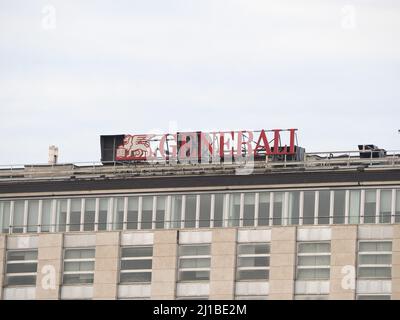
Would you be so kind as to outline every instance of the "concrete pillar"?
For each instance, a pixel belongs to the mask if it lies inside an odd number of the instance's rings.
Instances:
[[[237,229],[216,229],[212,231],[211,258],[210,289],[209,299],[218,300],[216,299],[227,300],[234,299],[235,291],[236,249]]]
[[[3,294],[4,279],[4,275],[5,269],[4,269],[6,257],[6,236],[4,235],[0,235],[0,300],[2,300]]]
[[[176,292],[177,262],[177,230],[155,230],[154,235],[153,257],[152,268],[151,298],[154,299],[164,300],[166,299],[170,300],[175,299]]]
[[[38,235],[38,264],[37,271],[36,294],[36,299],[41,300],[56,300],[60,298],[60,290],[62,266],[63,246],[63,234],[47,234],[43,233]]]
[[[356,274],[357,242],[357,226],[331,226],[331,259],[330,282],[330,294],[329,298],[332,300],[351,300],[355,299],[355,292],[356,282],[355,278]]]
[[[392,292],[391,299],[394,300],[400,300],[400,225],[396,224],[397,225],[393,225],[393,231],[392,254]]]
[[[96,232],[95,269],[93,289],[93,299],[106,300],[112,300],[117,299],[118,289],[119,251],[120,245],[120,232]]]
[[[292,300],[294,295],[294,287],[296,260],[296,227],[273,227],[271,233],[271,245],[270,264],[269,295],[269,299],[274,300]]]

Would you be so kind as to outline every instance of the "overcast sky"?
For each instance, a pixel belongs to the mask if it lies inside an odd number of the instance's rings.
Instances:
[[[98,161],[100,157],[99,135],[104,134],[167,132],[171,129],[196,130],[298,128],[299,143],[309,151],[356,149],[357,144],[373,143],[388,150],[400,149],[400,64],[400,1],[396,0],[314,0],[137,0],[81,1],[0,0],[0,164],[47,162],[48,145],[54,144],[60,147],[60,162]]]

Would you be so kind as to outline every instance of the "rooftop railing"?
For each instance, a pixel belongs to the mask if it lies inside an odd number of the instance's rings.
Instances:
[[[0,181],[37,179],[90,178],[101,178],[119,176],[157,176],[180,175],[219,174],[257,174],[273,171],[321,170],[379,168],[395,168],[400,167],[400,151],[387,151],[385,156],[378,158],[374,157],[375,151],[363,151],[364,154],[370,153],[370,157],[360,157],[360,150],[355,151],[315,152],[305,153],[303,161],[293,160],[283,154],[279,160],[269,157],[263,160],[254,161],[243,158],[228,162],[205,162],[197,163],[193,161],[185,163],[173,161],[167,161],[163,158],[155,159],[150,161],[138,162],[83,162],[58,164],[0,165]]]

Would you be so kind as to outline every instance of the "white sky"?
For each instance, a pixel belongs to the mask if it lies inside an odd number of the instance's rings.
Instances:
[[[298,128],[299,143],[309,151],[356,149],[357,144],[372,143],[389,150],[400,149],[400,121],[400,0],[274,0],[148,0],[80,1],[0,0],[0,164],[46,162],[49,144],[60,146],[60,162],[98,161],[100,157],[99,135],[106,134],[168,132],[170,123],[177,123],[178,130],[200,130]],[[50,14],[51,8],[55,9],[55,28]]]

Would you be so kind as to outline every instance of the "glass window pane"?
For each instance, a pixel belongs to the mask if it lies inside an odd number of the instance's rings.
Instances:
[[[99,201],[99,211],[98,226],[98,230],[107,230],[107,221],[109,206],[109,198],[101,198]]]
[[[199,214],[200,219],[199,223],[199,227],[210,227],[211,201],[211,195],[209,194],[201,194],[200,197],[200,216]]]
[[[93,259],[95,256],[95,249],[66,249],[65,252],[64,258],[65,260],[70,259]]]
[[[335,191],[334,192],[334,211],[333,215],[334,215],[333,219],[333,223],[336,224],[344,224],[345,220],[345,204],[346,194],[345,190],[337,190]]]
[[[209,280],[210,276],[209,277],[210,273],[209,271],[180,271],[179,274],[179,281],[192,281],[205,280]]]
[[[225,194],[215,194],[214,213],[214,227],[222,227],[223,221],[223,216],[224,198]]]
[[[185,218],[184,227],[187,228],[194,228],[196,224],[196,195],[186,195],[185,210]]]
[[[361,194],[360,190],[350,190],[350,194],[349,213],[349,223],[352,224],[357,224],[359,223],[360,205],[360,194]]]
[[[240,257],[238,260],[238,267],[268,267],[269,265],[269,257]]]
[[[238,254],[269,254],[270,252],[270,245],[268,244],[242,244],[238,246]]]
[[[37,270],[37,263],[17,263],[19,264],[12,263],[8,263],[6,267],[6,271],[8,274],[13,273],[35,273]]]
[[[268,192],[261,192],[263,193],[259,193],[259,204],[258,221],[258,225],[261,226],[265,226],[269,225],[270,211],[270,193]]]
[[[114,198],[113,218],[113,230],[122,230],[123,224],[124,209],[124,205],[125,199],[122,197],[117,197],[119,198]]]
[[[179,263],[179,267],[182,268],[206,268],[210,267],[210,258],[191,258],[187,259],[180,259]]]
[[[42,217],[41,228],[41,232],[50,232],[51,222],[52,224],[51,218],[52,216],[53,200],[43,200],[42,207]]]
[[[139,198],[137,197],[129,197],[128,199],[128,203],[127,222],[127,229],[130,230],[134,230],[138,228],[138,208]]]
[[[96,204],[96,199],[92,198],[88,199],[85,199],[85,203],[84,222],[84,231],[93,231],[94,229],[95,220]]]
[[[396,190],[396,197],[395,214],[395,223],[400,222],[400,190]]]
[[[9,201],[3,201],[5,202],[0,202],[0,232],[7,233],[9,232],[10,218],[10,210],[11,206]]]
[[[289,224],[298,225],[299,223],[299,208],[300,192],[298,191],[293,191],[288,193],[288,206],[289,220]]]
[[[23,200],[19,200],[14,202],[14,206],[13,223],[13,233],[22,233],[23,231],[24,219],[25,201]]]
[[[146,197],[142,197],[142,214],[141,229],[152,229],[152,225],[153,205],[153,196],[144,196]]]
[[[329,224],[330,212],[330,191],[328,190],[321,190],[320,192],[319,190],[319,194],[318,215],[318,224]]]
[[[330,264],[330,256],[299,256],[298,259],[298,265],[303,266],[325,266],[323,265],[329,266]]]
[[[21,285],[30,286],[35,286],[36,284],[36,276],[34,275],[30,276],[6,276],[6,281],[5,281],[7,286],[23,286]]]
[[[241,194],[239,193],[232,193],[234,194],[230,194],[229,201],[228,221],[228,226],[239,226],[240,210],[240,204]]]
[[[25,251],[20,250],[16,251],[7,251],[7,261],[22,261],[33,260],[37,260],[37,250]]]
[[[121,253],[122,257],[150,257],[153,255],[153,251],[152,247],[125,247],[124,249],[123,247]]]
[[[156,226],[154,226],[158,229],[162,229],[164,228],[164,224],[166,212],[166,202],[167,204],[166,196],[157,196],[156,216]]]
[[[63,284],[67,284],[65,285],[72,284],[89,284],[93,283],[94,278],[94,274],[92,273],[88,274],[64,274],[63,277]]]
[[[391,279],[391,267],[359,267],[358,274],[358,278],[363,279]]]
[[[255,194],[253,193],[245,193],[244,195],[243,220],[243,226],[254,226],[255,206]]]
[[[70,227],[70,231],[80,231],[81,213],[81,203],[82,199],[73,199],[72,198],[71,203],[70,223],[69,229]]]
[[[298,269],[297,278],[299,280],[329,280],[330,278],[330,271],[327,267],[323,269]]]
[[[315,204],[315,191],[304,191],[304,199],[303,218],[303,224],[307,225],[312,224],[314,224]]]
[[[381,190],[380,193],[380,209],[379,222],[382,223],[390,223],[391,221],[391,217],[392,197],[392,190]]]
[[[273,212],[273,225],[281,225],[282,223],[282,215],[283,209],[284,193],[282,192],[274,192]]]
[[[171,228],[180,228],[181,219],[182,207],[182,196],[180,195],[172,195],[171,198]]]
[[[182,256],[201,255],[210,255],[210,245],[181,245],[179,248],[179,255]]]
[[[93,261],[76,261],[72,262],[65,262],[64,265],[64,271],[94,271],[94,266],[95,262]]]
[[[147,282],[151,282],[151,272],[137,272],[133,273],[121,273],[120,276],[120,283],[130,283]]]
[[[364,215],[364,223],[375,223],[376,209],[376,192],[375,188],[370,190],[365,190],[365,194]]]
[[[299,248],[299,253],[329,253],[330,251],[330,243],[316,243],[310,242],[312,243],[299,243],[298,250]]]
[[[151,269],[152,267],[152,260],[150,259],[146,259],[148,260],[122,260],[121,263],[121,270],[134,270],[147,269]]]
[[[66,230],[66,226],[67,206],[67,200],[65,199],[59,199],[61,200],[57,200],[56,210],[57,218],[57,231],[59,232],[63,232]]]
[[[39,205],[39,200],[29,200],[28,203],[28,224],[27,231],[30,232],[37,232],[38,223]]]
[[[269,278],[269,271],[267,270],[239,270],[237,274],[237,279],[240,280],[268,280]]]

